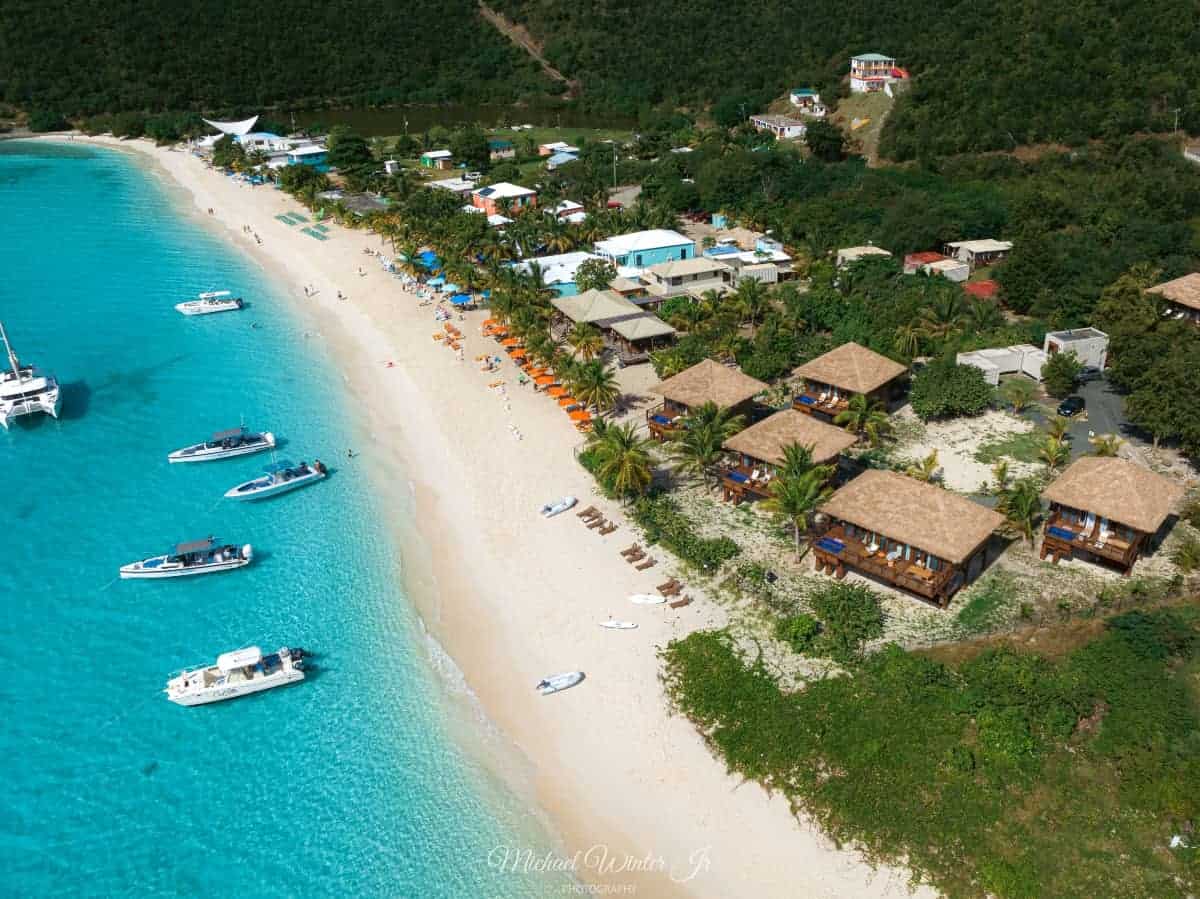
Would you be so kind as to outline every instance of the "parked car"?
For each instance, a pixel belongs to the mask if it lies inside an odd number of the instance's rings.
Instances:
[[[1085,400],[1080,396],[1076,395],[1072,395],[1063,400],[1058,407],[1057,411],[1060,416],[1071,418],[1084,410],[1086,406]]]
[[[1092,366],[1086,366],[1080,370],[1078,379],[1080,383],[1085,383],[1096,380],[1102,379],[1104,376],[1102,369]]]

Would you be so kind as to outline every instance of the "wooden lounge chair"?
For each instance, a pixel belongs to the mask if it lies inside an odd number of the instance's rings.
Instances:
[[[681,608],[687,606],[692,602],[692,598],[689,596],[684,596],[669,603],[669,607],[673,609]]]
[[[683,586],[678,580],[673,577],[670,580],[656,588],[660,594],[666,596],[679,594],[682,590]]]
[[[636,552],[626,556],[626,561],[632,564],[646,558],[646,553],[640,547]]]
[[[599,516],[592,519],[586,526],[589,529],[594,529],[602,526],[607,523],[605,518],[603,516]]]
[[[619,528],[615,522],[610,522],[599,529],[599,535],[606,536],[612,533]]]
[[[584,518],[588,518],[599,514],[599,510],[594,506],[590,506],[577,514],[577,517]]]
[[[657,564],[657,560],[652,556],[639,564],[635,565],[635,568],[640,571],[649,569],[650,568]]]
[[[641,552],[641,548],[639,544],[635,543],[619,553],[624,557],[627,557],[636,553]]]

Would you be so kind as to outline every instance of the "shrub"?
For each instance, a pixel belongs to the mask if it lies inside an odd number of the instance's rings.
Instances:
[[[1185,573],[1190,573],[1200,567],[1200,540],[1190,535],[1185,535],[1171,553],[1171,559],[1178,568]]]
[[[1082,366],[1074,352],[1053,354],[1042,367],[1042,377],[1046,392],[1055,397],[1066,397],[1075,387],[1082,369]]]
[[[776,638],[788,644],[794,652],[801,654],[810,650],[821,631],[821,625],[813,616],[802,613],[778,619],[774,626],[774,634]]]
[[[34,132],[45,132],[65,130],[71,127],[64,117],[58,112],[45,109],[35,109],[30,112],[28,119],[28,128]]]
[[[816,648],[819,653],[827,656],[842,664],[851,664],[859,660],[863,643],[883,634],[883,615],[878,596],[864,585],[835,583],[822,588],[812,599],[812,605],[823,626]]]
[[[638,499],[633,508],[633,518],[642,527],[648,543],[659,543],[682,560],[707,572],[714,572],[725,562],[739,554],[741,549],[730,537],[704,538],[695,533],[690,521],[680,512],[676,503],[668,497],[661,497]]]
[[[926,366],[913,378],[910,399],[914,413],[923,420],[963,416],[978,415],[990,406],[994,392],[984,378],[982,371],[972,366],[962,366],[948,360],[942,360]]]

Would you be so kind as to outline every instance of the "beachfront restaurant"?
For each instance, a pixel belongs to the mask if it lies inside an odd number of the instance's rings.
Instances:
[[[590,289],[574,295],[551,297],[550,302],[554,309],[551,320],[551,333],[557,338],[564,338],[574,324],[591,324],[602,330],[619,320],[643,315],[643,310],[633,302],[609,290]]]
[[[1045,523],[1040,557],[1054,562],[1079,556],[1090,560],[1111,563],[1128,576],[1140,554],[1159,539],[1184,491],[1182,486],[1135,463],[1120,458],[1084,456],[1072,463],[1041,495],[1051,504]]]
[[[856,437],[844,430],[792,409],[787,409],[775,413],[738,433],[724,443],[723,447],[735,457],[723,473],[722,484],[725,501],[732,501],[735,505],[747,499],[765,498],[771,495],[771,484],[778,467],[783,464],[788,446],[799,445],[810,448],[813,462],[819,465],[835,464],[842,453],[855,444]]]
[[[811,542],[817,569],[842,579],[849,570],[901,589],[944,608],[959,588],[975,580],[986,566],[990,536],[1005,521],[1000,514],[942,488],[890,471],[872,469],[863,472],[833,494],[821,509],[825,523]]]
[[[641,363],[649,361],[650,353],[670,345],[675,339],[676,329],[652,314],[644,313],[638,316],[630,318],[623,318],[609,325],[610,343],[616,351],[618,364],[624,366]]]
[[[889,407],[905,393],[908,371],[907,367],[853,342],[848,342],[795,369],[793,374],[802,379],[801,390],[794,397],[793,408],[808,414],[814,414],[829,420],[848,407],[850,398],[857,394],[862,394]]]
[[[746,416],[751,412],[753,397],[768,389],[768,385],[739,371],[706,358],[680,373],[649,388],[648,392],[663,397],[663,402],[647,410],[646,415],[650,437],[663,442],[682,428],[682,420],[691,410],[709,403]]]

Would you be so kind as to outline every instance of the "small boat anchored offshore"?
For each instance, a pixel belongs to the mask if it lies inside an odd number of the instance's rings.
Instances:
[[[577,671],[550,676],[544,679],[535,686],[541,695],[547,695],[569,689],[583,681],[585,676],[583,672]]]
[[[286,461],[274,463],[266,467],[264,476],[240,484],[227,491],[223,496],[228,499],[245,500],[256,500],[263,499],[290,491],[325,478],[328,472],[326,466],[317,459],[310,465],[302,460],[298,466]]]
[[[121,567],[119,573],[121,579],[151,579],[181,577],[230,570],[250,564],[253,554],[252,546],[248,544],[240,547],[230,544],[218,546],[212,536],[204,539],[176,545],[172,552],[134,562]]]
[[[274,448],[276,443],[274,435],[270,432],[258,433],[249,432],[243,427],[216,432],[209,441],[185,447],[168,454],[168,461],[173,463],[211,461],[252,454]]]
[[[221,654],[215,664],[184,671],[169,680],[164,691],[170,701],[186,706],[195,706],[239,697],[303,680],[305,676],[303,669],[304,649],[282,647],[275,653],[264,656],[259,647],[253,646]]]
[[[7,369],[0,370],[0,427],[8,429],[10,419],[39,412],[58,418],[60,402],[60,389],[55,377],[38,372],[34,366],[21,366],[10,344],[2,323],[0,323],[0,339],[3,343],[8,365]]]
[[[242,298],[233,296],[229,290],[200,293],[196,299],[176,304],[174,308],[183,315],[188,316],[206,315],[221,312],[240,310],[244,305]]]

